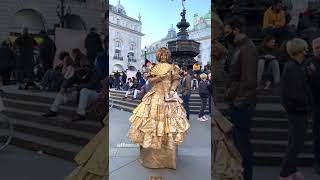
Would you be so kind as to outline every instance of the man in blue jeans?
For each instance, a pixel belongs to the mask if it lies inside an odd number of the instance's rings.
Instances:
[[[189,106],[189,102],[191,94],[191,77],[189,73],[188,72],[188,68],[186,67],[182,67],[181,72],[183,76],[182,83],[182,97],[187,116],[187,119],[189,119],[190,111]]]
[[[243,175],[245,180],[252,180],[253,170],[253,154],[250,139],[251,118],[255,108],[256,100],[257,74],[257,64],[258,54],[255,46],[251,40],[245,34],[241,32],[242,28],[242,22],[235,18],[233,18],[225,23],[225,40],[235,46],[235,52],[230,64],[225,96],[225,100],[230,106],[230,113],[231,121],[234,125],[234,135],[235,145],[242,156],[244,172]]]

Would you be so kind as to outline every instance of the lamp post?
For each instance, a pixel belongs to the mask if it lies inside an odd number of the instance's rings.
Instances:
[[[145,62],[147,60],[147,56],[146,55],[147,51],[147,47],[145,46],[144,50],[145,56]]]
[[[57,5],[57,7],[56,12],[60,22],[60,27],[63,28],[65,27],[65,17],[70,14],[71,14],[71,9],[69,5],[67,8],[67,14],[65,11],[65,0],[59,0],[60,2],[61,3]]]

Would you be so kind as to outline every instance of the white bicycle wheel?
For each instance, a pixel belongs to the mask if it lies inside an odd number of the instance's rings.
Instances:
[[[12,139],[13,133],[13,126],[8,117],[5,115],[1,113],[0,114],[0,150],[4,149],[5,147],[9,145]]]

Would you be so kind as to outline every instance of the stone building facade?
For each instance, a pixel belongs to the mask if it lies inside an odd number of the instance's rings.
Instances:
[[[56,12],[59,11],[58,5],[60,5],[62,0],[0,0],[0,40],[6,39],[10,34],[17,33],[21,33],[22,27],[28,27],[31,34],[36,34],[43,30],[53,30],[55,26],[59,25],[60,20]],[[98,31],[102,32],[103,20],[106,10],[106,4],[104,0],[64,0],[65,10],[66,15],[65,18],[66,19],[68,28],[74,29],[78,29],[88,31],[91,27],[95,27]]]
[[[109,72],[124,71],[128,69],[134,71],[141,69],[145,59],[141,59],[141,38],[145,35],[141,32],[142,30],[142,24],[140,14],[138,19],[130,17],[126,14],[125,8],[121,5],[119,0],[118,5],[109,5]]]

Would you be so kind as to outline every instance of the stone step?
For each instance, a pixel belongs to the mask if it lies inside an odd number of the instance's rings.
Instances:
[[[115,95],[112,94],[109,98],[116,100],[130,102],[139,104],[142,101],[140,100],[133,100],[129,97],[125,99],[123,99],[123,96]],[[189,105],[191,106],[195,106],[200,108],[201,104],[200,98],[199,100],[195,100],[189,101]],[[207,105],[208,107],[208,104]]]
[[[28,102],[30,101],[34,102],[35,101],[40,103],[44,103],[49,104],[53,103],[54,99],[54,97],[53,95],[49,96],[50,97],[44,95],[40,95],[40,93],[34,93],[26,94],[28,93],[20,94],[22,93],[12,92],[6,91],[4,94],[4,98],[9,99],[16,100],[20,100]]]
[[[3,113],[5,114],[9,117],[26,121],[31,122],[48,125],[54,126],[66,129],[74,130],[78,130],[84,132],[91,133],[95,133],[99,131],[100,128],[101,130],[102,125],[98,122],[89,120],[78,122],[71,122],[72,117],[62,116],[55,117],[51,118],[45,118],[41,116],[41,112],[37,112],[24,110],[16,108],[7,108],[5,112]]]
[[[288,140],[284,141],[276,140],[278,141],[270,140],[251,140],[254,152],[258,152],[265,153],[263,152],[274,153],[274,152],[281,153],[286,152],[286,148],[288,147]],[[308,153],[312,154],[313,152],[313,142],[311,141],[305,141],[304,147],[303,148],[302,153]]]
[[[251,128],[251,132],[252,138],[256,139],[267,140],[274,140],[276,136],[277,140],[277,141],[286,140],[288,139],[288,129],[279,129],[274,127],[272,128]],[[306,135],[306,139],[309,140],[311,140],[313,136],[312,133],[312,128],[310,127],[307,131]]]
[[[264,103],[262,104],[257,104],[254,113],[254,117],[265,118],[286,118],[287,116],[287,114],[284,109],[280,104]],[[219,103],[215,105],[217,106],[216,107],[221,110],[223,114],[228,115],[229,110],[227,104]]]
[[[264,95],[258,95],[257,98],[257,102],[260,103],[269,103],[280,104],[280,98],[281,97],[275,96],[268,95],[270,96]],[[215,99],[214,102],[223,103],[224,101],[224,95],[222,94],[217,94]]]
[[[4,104],[7,107],[11,107],[15,108],[20,109],[37,112],[46,112],[49,110],[50,106],[50,104],[41,102],[36,102],[36,98],[34,101],[31,101],[17,100],[13,99],[3,98]],[[62,105],[58,112],[67,116],[74,116],[77,108],[68,106]]]
[[[82,146],[74,145],[67,143],[52,140],[52,139],[37,136],[17,131],[15,131],[12,139],[11,144],[20,147],[28,149],[35,151],[41,151],[46,154],[51,155],[70,161],[75,161],[73,160],[76,154],[83,148]]]
[[[52,141],[62,142],[75,145],[82,146],[83,146],[88,143],[90,139],[94,136],[94,134],[80,131],[76,130],[67,129],[59,127],[43,124],[39,124],[34,122],[30,122],[23,120],[16,119],[9,117],[11,122],[12,122],[14,129],[14,133],[18,132],[49,139],[54,140]]]
[[[258,117],[254,117],[252,121],[252,127],[257,128],[273,128],[288,129],[288,119],[284,118],[266,118],[264,117],[260,118]],[[309,124],[309,126],[310,128],[312,124],[312,120],[310,119]]]
[[[262,152],[255,152],[254,155],[254,163],[255,165],[264,166],[277,166],[277,167],[281,166],[284,155],[284,152],[280,153],[274,153],[276,152],[270,153]],[[303,154],[299,154],[298,165],[299,166],[309,166],[307,167],[313,166],[314,162],[314,158],[313,154],[309,153],[301,153]]]
[[[125,101],[122,99],[112,99],[114,104],[114,107],[117,108],[119,107],[120,109],[122,108],[124,110],[131,112],[135,109],[134,108],[138,106],[139,102],[135,102]],[[190,113],[193,114],[198,114],[200,110],[200,106],[190,106]],[[205,111],[205,113],[209,113],[208,106],[207,107]]]
[[[111,96],[112,95],[116,95],[120,97],[124,97],[126,93],[125,91],[110,91]],[[190,99],[190,101],[195,100],[195,101],[200,100],[200,96],[197,94],[191,94]],[[182,95],[178,95],[181,97],[182,97]],[[132,98],[132,95],[131,96]]]

